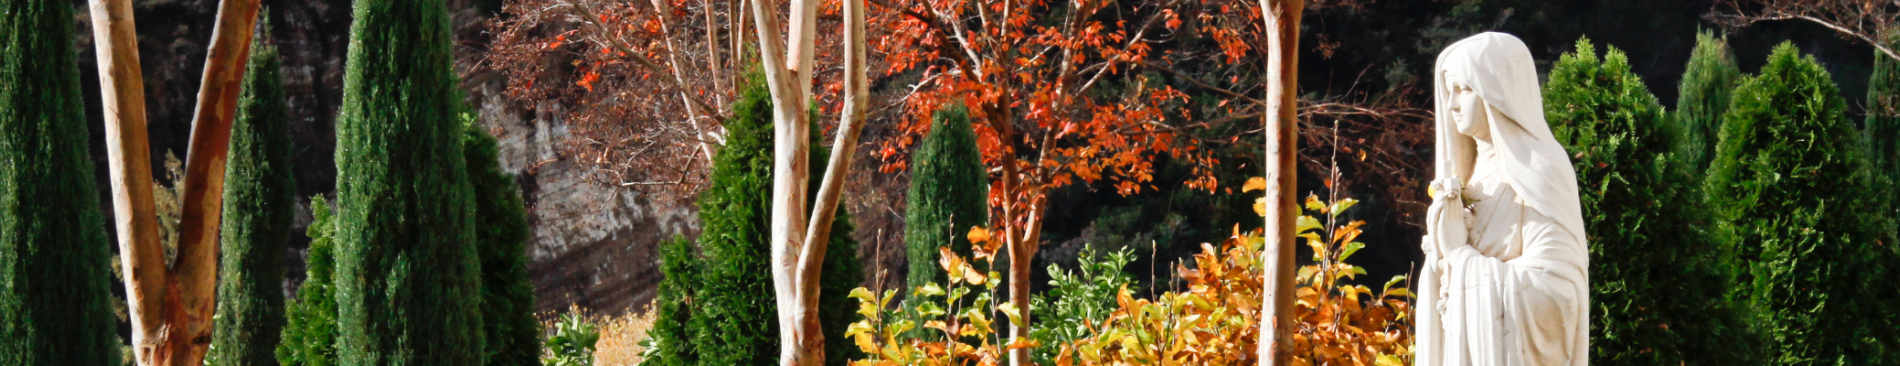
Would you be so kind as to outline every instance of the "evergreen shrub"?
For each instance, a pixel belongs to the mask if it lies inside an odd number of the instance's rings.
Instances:
[[[1694,127],[1676,125],[1631,69],[1625,54],[1612,46],[1601,59],[1587,38],[1577,42],[1576,53],[1564,54],[1552,68],[1543,92],[1547,118],[1556,136],[1572,154],[1581,192],[1590,256],[1591,318],[1591,363],[1626,365],[1720,365],[1757,363],[1750,351],[1759,349],[1748,326],[1726,297],[1731,269],[1721,257],[1723,232],[1711,229],[1712,220],[1687,153],[1672,153],[1672,147],[1688,141],[1674,129]]]
[[[539,365],[541,328],[534,316],[534,289],[528,278],[527,242],[531,239],[527,213],[519,190],[514,182],[514,176],[500,169],[497,140],[473,122],[473,114],[465,114],[464,150],[475,203],[475,235],[481,264],[483,332],[486,343],[485,350],[486,366],[512,366]]]
[[[1777,364],[1883,364],[1883,350],[1896,340],[1875,336],[1893,331],[1875,320],[1890,316],[1880,291],[1864,291],[1864,276],[1876,273],[1889,264],[1879,262],[1887,252],[1877,241],[1884,218],[1866,213],[1880,204],[1870,202],[1866,163],[1858,131],[1844,115],[1846,105],[1830,75],[1812,56],[1804,56],[1789,42],[1776,47],[1759,74],[1745,78],[1736,89],[1724,118],[1721,139],[1706,187],[1723,220],[1736,234],[1735,255],[1748,266],[1739,276],[1735,295],[1759,315],[1762,332],[1769,342],[1768,361]]]
[[[336,344],[338,335],[336,297],[333,283],[335,263],[335,217],[329,202],[320,195],[309,199],[313,220],[305,234],[311,239],[306,256],[306,278],[297,291],[297,300],[288,304],[285,311],[287,323],[275,352],[278,362],[285,366],[338,366]]]
[[[907,194],[904,236],[909,263],[907,283],[912,288],[929,283],[942,283],[947,276],[934,260],[940,256],[939,248],[947,246],[960,256],[971,256],[970,241],[962,234],[972,227],[988,227],[988,172],[982,161],[967,108],[957,104],[943,107],[934,114],[931,128],[913,154],[911,165],[911,181]]]
[[[1718,37],[1711,31],[1699,31],[1696,37],[1697,41],[1680,82],[1675,117],[1682,127],[1679,153],[1686,166],[1698,170],[1706,169],[1713,156],[1723,115],[1729,105],[1732,91],[1743,76],[1725,37]]]
[[[276,365],[275,349],[279,345],[285,323],[283,285],[286,245],[295,213],[296,188],[290,164],[291,149],[286,102],[279,72],[280,62],[276,48],[268,42],[268,23],[264,23],[254,37],[230,138],[224,182],[220,259],[213,341],[206,357],[208,365]]]

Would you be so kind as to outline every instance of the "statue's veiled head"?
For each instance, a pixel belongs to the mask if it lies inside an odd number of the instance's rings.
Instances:
[[[1436,179],[1453,178],[1469,182],[1476,164],[1495,164],[1507,181],[1527,203],[1549,216],[1559,218],[1575,233],[1583,233],[1575,177],[1566,150],[1555,138],[1546,120],[1535,65],[1528,47],[1520,39],[1504,33],[1486,32],[1455,42],[1440,53],[1433,71],[1436,121]],[[1478,142],[1485,142],[1495,153],[1495,157],[1483,162],[1476,161]]]

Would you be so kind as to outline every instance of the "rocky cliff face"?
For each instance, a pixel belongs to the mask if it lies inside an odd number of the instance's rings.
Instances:
[[[503,169],[515,174],[529,208],[534,237],[530,247],[531,271],[540,311],[560,310],[571,305],[597,311],[617,312],[642,306],[649,301],[659,280],[657,242],[677,235],[694,236],[699,230],[695,206],[688,200],[659,200],[632,190],[598,184],[587,179],[587,167],[559,156],[555,149],[567,138],[559,102],[544,102],[527,105],[510,101],[501,94],[506,81],[492,73],[479,72],[468,75],[465,81],[472,104],[479,107],[480,120],[501,143]]]

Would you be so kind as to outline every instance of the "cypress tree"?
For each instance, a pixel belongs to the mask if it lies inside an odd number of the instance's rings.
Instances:
[[[948,278],[938,264],[939,248],[947,246],[959,255],[968,258],[971,254],[971,244],[964,234],[973,226],[987,226],[988,173],[982,162],[966,106],[950,105],[938,110],[933,116],[931,129],[913,155],[911,165],[912,173],[907,198],[904,234],[909,262],[907,281],[909,288],[916,288],[928,283],[942,283]]]
[[[286,100],[281,86],[278,53],[268,41],[268,23],[264,23],[254,37],[236,115],[232,124],[226,172],[220,235],[221,245],[214,339],[206,360],[209,365],[278,365],[274,353],[285,325],[283,289],[285,245],[294,214],[295,184],[289,164],[291,142],[288,134]]]
[[[1728,268],[1718,257],[1722,233],[1707,229],[1712,220],[1684,155],[1670,151],[1682,136],[1656,99],[1633,72],[1624,53],[1612,46],[1601,60],[1587,39],[1581,39],[1574,54],[1564,54],[1552,68],[1543,92],[1547,117],[1557,137],[1576,157],[1572,160],[1581,187],[1592,187],[1581,192],[1589,244],[1591,284],[1591,363],[1626,365],[1721,365],[1757,363],[1748,351],[1758,348],[1742,319],[1726,298]]]
[[[116,320],[109,305],[111,298],[108,241],[92,175],[93,165],[88,156],[89,142],[72,35],[72,5],[56,1],[0,1],[0,366],[57,365],[104,365],[120,363],[120,349],[115,333]]]
[[[513,175],[501,170],[496,139],[471,122],[465,133],[465,146],[470,180],[475,196],[476,238],[480,248],[482,287],[483,332],[486,340],[487,366],[540,365],[541,327],[534,317],[534,300],[533,287],[528,281],[526,245],[530,237],[527,214]]]
[[[281,340],[276,349],[277,360],[284,366],[328,366],[337,365],[337,308],[333,285],[335,260],[335,219],[329,202],[319,195],[310,199],[313,222],[306,230],[310,242],[306,259],[307,277],[298,290],[298,299],[287,306],[285,313],[287,321]]]
[[[699,202],[703,228],[699,242],[705,257],[695,301],[705,301],[696,308],[692,337],[701,365],[776,365],[778,354],[778,335],[768,240],[772,154],[771,98],[763,83],[754,81],[746,88],[742,99],[735,103],[733,118],[727,122],[728,140],[714,160],[710,181]],[[857,252],[848,210],[840,210],[833,225],[821,275],[820,309],[851,309],[853,303],[847,295],[862,280],[862,264],[856,260]],[[827,345],[827,365],[843,365],[857,350],[842,333],[856,313],[845,311],[825,311],[820,317]],[[813,146],[810,161],[824,161],[829,156],[824,147]],[[818,184],[811,184],[811,194],[815,196]]]
[[[482,363],[481,280],[473,226],[474,204],[463,147],[463,125],[456,112],[463,110],[458,80],[452,68],[449,17],[443,0],[360,0],[355,2],[343,94],[337,126],[337,219],[335,287],[339,329],[338,352],[342,365],[476,365]]]
[[[1722,116],[1729,105],[1731,93],[1737,83],[1743,76],[1731,51],[1726,42],[1726,37],[1717,37],[1711,30],[1697,32],[1697,41],[1680,82],[1676,117],[1682,127],[1681,132],[1684,136],[1679,144],[1682,148],[1680,152],[1688,167],[1699,171],[1707,167],[1714,154],[1715,145],[1718,139],[1717,132],[1722,124]]]
[[[1706,188],[1723,218],[1736,234],[1735,255],[1749,266],[1739,277],[1735,294],[1760,316],[1764,335],[1770,340],[1769,361],[1778,364],[1880,364],[1879,343],[1894,341],[1872,339],[1886,306],[1878,299],[1879,291],[1863,291],[1861,276],[1872,274],[1883,251],[1877,247],[1879,216],[1866,214],[1867,170],[1856,127],[1844,117],[1845,103],[1827,71],[1811,56],[1802,56],[1792,44],[1784,43],[1775,49],[1758,75],[1745,78],[1736,89],[1723,122],[1722,137]]]

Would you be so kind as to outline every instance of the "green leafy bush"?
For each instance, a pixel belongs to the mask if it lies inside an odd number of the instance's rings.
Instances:
[[[286,101],[279,74],[280,64],[276,48],[268,42],[269,23],[265,22],[254,37],[235,118],[232,124],[224,182],[219,273],[213,342],[205,360],[208,365],[276,365],[275,353],[285,324],[283,287],[285,247],[295,213],[296,187],[290,164],[291,150]]]
[[[1743,76],[1727,43],[1726,37],[1718,37],[1711,31],[1699,31],[1697,35],[1697,40],[1680,83],[1675,116],[1682,128],[1679,154],[1686,167],[1701,170],[1707,167],[1714,154],[1723,115],[1730,103],[1732,90]]]
[[[118,364],[121,360],[113,311],[109,264],[113,244],[108,240],[94,182],[94,166],[89,156],[89,136],[74,45],[72,3],[57,1],[0,1],[0,363],[11,365],[64,365],[87,366]]]
[[[452,66],[452,39],[448,10],[443,0],[360,0],[355,2],[341,102],[336,128],[337,206],[335,289],[339,331],[338,350],[341,363],[360,366],[385,365],[473,365],[483,363],[482,281],[474,227],[475,207],[463,145],[464,124],[458,113],[464,110],[459,81]]]
[[[1734,92],[1707,187],[1722,219],[1736,233],[1736,255],[1749,266],[1740,276],[1735,295],[1760,316],[1770,362],[1778,364],[1885,364],[1883,348],[1893,349],[1892,328],[1877,319],[1890,318],[1888,301],[1880,291],[1867,291],[1865,275],[1877,274],[1890,264],[1881,263],[1892,250],[1877,243],[1886,221],[1882,216],[1866,214],[1870,192],[1859,134],[1842,113],[1847,108],[1828,72],[1811,56],[1802,56],[1794,45],[1785,43],[1775,48],[1759,74],[1744,79]]]
[[[1752,352],[1760,344],[1726,296],[1732,270],[1721,257],[1723,232],[1711,229],[1713,218],[1704,200],[1688,153],[1672,153],[1675,144],[1695,143],[1673,129],[1678,128],[1637,76],[1631,72],[1626,54],[1612,46],[1601,59],[1587,39],[1579,40],[1575,53],[1566,54],[1553,66],[1543,92],[1547,117],[1557,137],[1573,155],[1572,160],[1582,190],[1581,199],[1589,244],[1591,285],[1591,362],[1624,365],[1725,365],[1758,363]]]
[[[565,315],[555,324],[552,335],[544,341],[542,364],[549,366],[592,366],[595,347],[600,338],[600,334],[596,326],[583,318],[578,310]]]
[[[947,245],[961,256],[969,256],[972,244],[957,231],[988,225],[988,171],[983,164],[967,108],[958,104],[943,107],[934,114],[930,131],[913,154],[911,164],[911,182],[908,188],[904,234],[909,262],[907,282],[913,288],[928,283],[940,283],[946,279],[945,274],[935,263],[939,247]]]
[[[305,234],[311,239],[306,257],[306,278],[297,291],[297,300],[288,304],[285,313],[287,323],[275,352],[278,362],[285,366],[329,366],[338,365],[336,343],[338,332],[336,324],[337,309],[333,286],[335,218],[329,202],[321,196],[312,196],[310,202],[313,219]]]
[[[1033,297],[1031,306],[1035,327],[1030,330],[1031,338],[1042,341],[1047,346],[1035,348],[1032,353],[1035,363],[1053,366],[1061,345],[1071,345],[1092,335],[1094,325],[1102,324],[1117,307],[1117,292],[1132,284],[1134,280],[1122,269],[1134,260],[1132,249],[1127,248],[1103,254],[1091,246],[1085,246],[1078,257],[1079,267],[1073,274],[1054,265],[1049,266],[1048,272],[1051,277],[1049,291]]]

